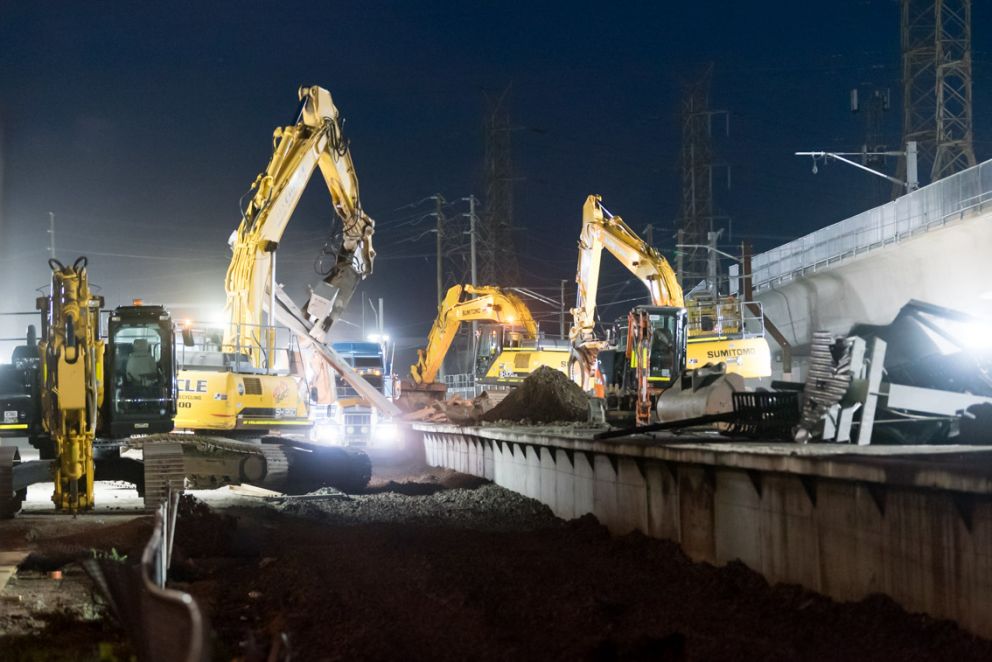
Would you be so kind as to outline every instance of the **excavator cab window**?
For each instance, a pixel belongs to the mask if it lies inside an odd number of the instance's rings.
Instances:
[[[667,387],[681,376],[684,361],[686,344],[686,314],[684,309],[675,307],[643,307],[648,314],[650,330],[648,365],[648,380],[662,387]]]
[[[124,326],[115,330],[112,340],[115,355],[114,374],[114,396],[113,405],[115,413],[127,413],[158,410],[162,407],[163,388],[172,376],[162,363],[163,353],[163,344],[160,330],[155,323]]]
[[[118,308],[110,318],[105,380],[105,404],[111,437],[145,431],[151,432],[171,430],[175,406],[175,366],[172,325],[167,313],[159,314],[160,306]]]
[[[476,376],[481,377],[485,376],[492,364],[502,351],[504,341],[503,337],[504,333],[504,328],[500,325],[485,325],[480,328],[476,351]]]

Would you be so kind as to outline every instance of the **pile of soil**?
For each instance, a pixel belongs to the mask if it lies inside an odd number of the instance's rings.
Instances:
[[[394,484],[394,489],[374,494],[322,499],[287,499],[276,506],[280,511],[335,525],[361,525],[375,523],[399,523],[434,527],[451,526],[480,531],[521,531],[557,526],[562,522],[543,504],[477,478],[475,489],[448,489],[436,484],[427,484],[425,489],[417,489],[417,483]]]
[[[553,518],[535,502],[527,512],[516,495],[499,495],[500,488],[491,485],[472,490],[444,489],[429,497],[394,497],[371,502],[339,502],[328,508],[239,508],[236,526],[217,553],[180,562],[176,587],[191,592],[206,610],[217,633],[216,658],[266,659],[275,645],[295,659],[432,659],[447,660],[612,659],[731,660],[858,659],[949,660],[992,659],[992,642],[975,638],[949,622],[909,614],[884,596],[844,605],[794,586],[773,586],[738,562],[721,568],[689,561],[675,544],[635,534],[614,538],[590,516],[566,523]],[[219,528],[227,527],[224,516],[213,515]],[[181,530],[176,545],[188,545]]]
[[[561,371],[542,365],[530,375],[514,390],[498,404],[479,418],[483,421],[507,421],[531,423],[578,422],[587,420],[589,415],[588,399],[580,387],[573,382]]]

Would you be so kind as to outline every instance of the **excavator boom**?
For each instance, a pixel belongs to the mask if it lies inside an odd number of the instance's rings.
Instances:
[[[679,308],[684,306],[683,293],[675,273],[664,256],[637,236],[622,219],[609,213],[602,205],[600,195],[589,195],[583,207],[583,222],[580,236],[577,275],[577,299],[570,336],[575,353],[575,362],[582,375],[572,375],[589,390],[594,369],[595,353],[601,342],[596,340],[595,331],[598,283],[603,249],[607,250],[646,286],[652,305]]]
[[[374,222],[362,209],[359,196],[358,182],[348,144],[342,133],[338,110],[326,89],[314,86],[299,88],[301,104],[296,124],[275,129],[273,154],[264,172],[258,175],[252,185],[253,196],[243,211],[241,222],[232,242],[233,254],[226,277],[226,314],[228,322],[223,345],[231,351],[238,348],[251,354],[254,367],[262,367],[264,339],[260,337],[263,309],[272,304],[271,280],[274,253],[305,188],[315,170],[319,169],[332,199],[335,212],[342,222],[342,233],[332,266],[305,308],[314,322],[311,336],[323,342],[330,327],[347,305],[359,282],[371,273],[375,254],[372,245]]]
[[[226,324],[221,346],[224,361],[182,370],[180,383],[184,385],[176,426],[197,430],[300,430],[311,427],[306,390],[296,377],[277,373],[276,324],[287,326],[299,339],[301,350],[323,359],[359,391],[365,384],[355,371],[341,368],[346,364],[326,345],[329,329],[345,309],[360,281],[371,273],[375,254],[372,245],[374,222],[361,207],[357,177],[347,141],[342,134],[340,115],[328,91],[316,85],[299,89],[300,104],[295,123],[274,130],[273,153],[264,171],[255,178],[239,225],[230,242],[233,253],[226,277]],[[276,250],[306,186],[318,168],[330,195],[334,211],[341,223],[341,232],[326,243],[323,251],[334,260],[301,312],[275,282]],[[380,392],[369,397],[378,410],[392,414],[391,405]],[[233,360],[234,370],[225,369]]]

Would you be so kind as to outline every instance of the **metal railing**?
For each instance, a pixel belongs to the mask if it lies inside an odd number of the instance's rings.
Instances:
[[[689,340],[730,336],[739,337],[760,337],[764,335],[765,326],[762,305],[756,302],[742,302],[738,300],[722,300],[718,302],[699,303],[695,302],[687,302],[687,330]]]
[[[299,351],[299,342],[296,336],[285,327],[259,324],[238,324],[234,325],[236,343],[232,346],[223,346],[224,327],[191,328],[193,347],[186,346],[181,333],[176,332],[177,358],[180,369],[232,369],[238,373],[290,374],[289,356]],[[254,340],[246,346],[241,343],[242,331],[245,327],[251,329],[247,335]],[[254,368],[249,355],[257,355],[266,367]],[[200,363],[210,356],[212,361],[222,361],[222,364]],[[270,346],[267,341],[271,333],[274,343]],[[227,355],[223,360],[218,357],[222,354]]]
[[[755,290],[766,288],[906,240],[954,222],[992,209],[992,160],[945,178],[879,207],[874,208],[755,256],[752,260],[752,282]],[[730,268],[731,283],[736,283],[739,276],[738,264]]]
[[[460,373],[458,374],[445,374],[444,381],[448,396],[457,395],[469,399],[475,397],[475,376],[470,373]]]
[[[140,564],[135,566],[116,558],[97,558],[84,561],[84,568],[107,599],[115,614],[125,629],[140,660],[175,662],[204,662],[210,659],[209,628],[197,603],[188,593],[165,588],[179,501],[179,492],[170,489],[166,498],[156,511],[152,534],[142,553]]]

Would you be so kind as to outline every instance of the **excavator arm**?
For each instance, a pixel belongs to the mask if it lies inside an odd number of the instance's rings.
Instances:
[[[494,286],[455,285],[448,290],[440,306],[437,318],[430,332],[426,349],[418,350],[418,362],[411,367],[411,376],[414,383],[419,385],[433,383],[461,323],[467,321],[494,321],[502,324],[517,325],[522,327],[527,338],[536,338],[538,333],[537,325],[525,303],[518,296]],[[463,295],[474,295],[475,298],[463,299]]]
[[[299,88],[300,107],[295,124],[275,129],[273,154],[264,172],[258,175],[251,187],[252,197],[244,208],[239,228],[232,237],[233,254],[226,277],[226,317],[228,324],[224,338],[225,347],[251,354],[253,363],[260,368],[263,357],[258,348],[265,346],[267,340],[261,337],[263,307],[271,306],[274,253],[305,188],[315,170],[319,168],[332,199],[335,212],[342,222],[342,235],[333,266],[323,281],[321,291],[312,293],[306,309],[313,323],[310,334],[322,343],[331,325],[342,313],[359,282],[371,273],[375,253],[372,246],[374,222],[361,207],[357,178],[347,142],[342,133],[339,113],[328,91],[317,86]]]
[[[584,388],[590,388],[595,356],[601,346],[595,335],[596,313],[598,285],[603,249],[607,250],[646,286],[653,306],[684,307],[683,293],[676,275],[665,257],[641,239],[620,217],[611,214],[601,205],[601,196],[589,195],[583,207],[583,223],[580,236],[577,272],[577,296],[576,307],[572,309],[573,321],[570,334],[573,350],[572,364],[580,369],[581,375],[573,374],[573,378],[582,382]]]
[[[611,215],[601,204],[601,196],[590,195],[583,206],[583,222],[579,243],[579,253],[577,273],[577,305],[572,311],[573,321],[571,336],[573,342],[588,342],[594,340],[595,317],[599,276],[603,248],[607,249],[613,256],[643,283],[648,290],[653,306],[684,307],[683,293],[675,273],[665,257],[638,237],[634,231],[618,216]]]

